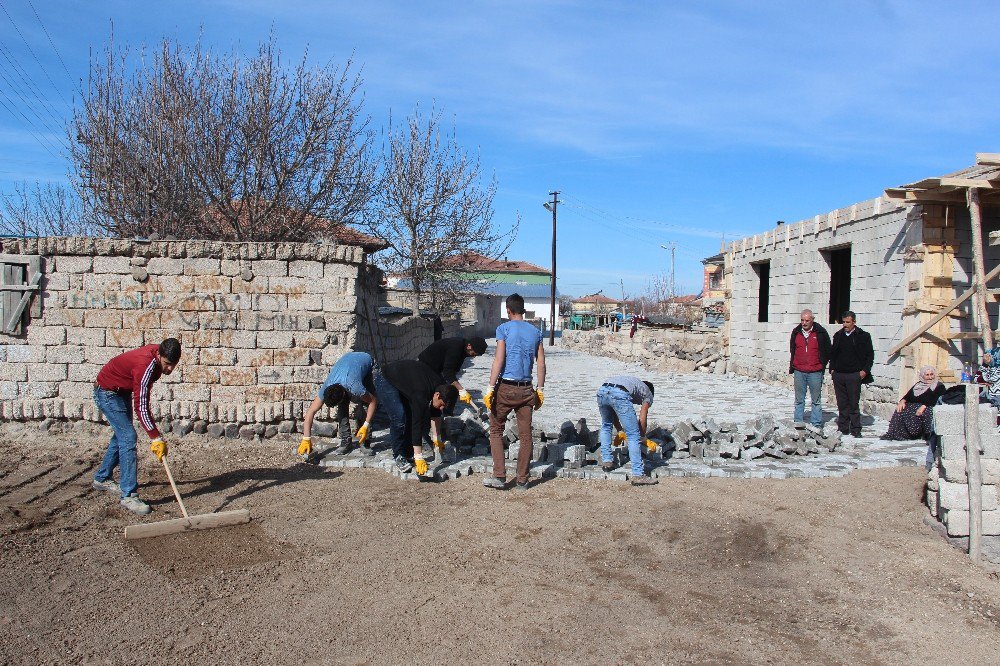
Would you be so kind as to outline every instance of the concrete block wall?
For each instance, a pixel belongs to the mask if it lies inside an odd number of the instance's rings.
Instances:
[[[932,514],[945,525],[950,536],[969,536],[969,490],[966,469],[966,442],[964,405],[941,405],[934,408],[934,431],[941,437],[941,446],[930,474],[926,492],[926,500]],[[981,454],[983,529],[983,535],[1000,535],[1000,437],[996,425],[997,410],[991,405],[979,405],[979,428],[981,440]]]
[[[179,337],[185,349],[178,369],[155,384],[151,406],[155,418],[167,423],[179,420],[232,424],[278,424],[299,418],[337,357],[359,346],[357,320],[359,282],[368,272],[362,248],[324,244],[169,241],[144,242],[93,238],[45,238],[0,241],[0,254],[41,255],[44,268],[41,317],[32,317],[21,336],[0,335],[0,417],[7,420],[55,418],[101,420],[92,400],[92,384],[102,365],[123,351],[170,337]]]
[[[756,378],[788,383],[788,334],[798,324],[801,310],[812,309],[818,322],[832,334],[841,327],[829,320],[830,294],[830,269],[823,252],[851,246],[851,309],[857,313],[859,326],[872,334],[875,349],[874,384],[863,387],[862,402],[863,411],[887,417],[899,393],[899,358],[888,358],[887,350],[904,336],[902,316],[907,286],[907,277],[903,257],[907,248],[922,241],[919,213],[881,197],[795,223],[781,225],[765,233],[728,244],[727,259],[732,268],[729,333],[729,370]],[[758,322],[758,277],[753,264],[770,260],[770,297],[769,322]],[[824,397],[831,402],[835,398],[828,377]]]

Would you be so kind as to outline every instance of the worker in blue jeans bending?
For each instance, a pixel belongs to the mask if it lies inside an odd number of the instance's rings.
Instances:
[[[603,470],[608,472],[614,469],[612,453],[612,440],[620,441],[622,434],[614,434],[614,429],[623,431],[628,447],[632,473],[631,484],[635,486],[654,485],[659,481],[645,474],[642,450],[644,444],[648,447],[650,443],[645,437],[648,411],[653,402],[654,388],[652,383],[631,376],[619,375],[608,378],[598,391],[596,396],[602,421],[600,433],[600,445]],[[641,405],[638,417],[632,405]]]

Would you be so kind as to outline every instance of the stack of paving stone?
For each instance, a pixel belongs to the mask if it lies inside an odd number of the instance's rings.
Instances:
[[[969,489],[967,475],[964,405],[940,405],[934,408],[934,429],[941,439],[934,464],[928,474],[926,500],[931,513],[945,525],[949,536],[960,537],[969,535]],[[979,426],[981,443],[982,501],[982,517],[983,535],[1000,535],[1000,497],[997,492],[1000,487],[1000,434],[997,430],[997,410],[987,403],[979,406]]]
[[[841,442],[841,434],[836,430],[826,436],[821,429],[803,423],[786,420],[777,421],[770,416],[763,416],[740,424],[723,422],[718,424],[711,418],[698,421],[681,421],[669,430],[669,440],[664,439],[665,428],[652,428],[648,436],[655,441],[659,440],[664,450],[674,449],[673,458],[681,459],[691,457],[702,459],[723,458],[751,460],[765,456],[777,459],[836,451]]]

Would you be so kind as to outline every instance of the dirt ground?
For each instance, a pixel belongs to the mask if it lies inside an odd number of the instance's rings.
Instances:
[[[0,663],[66,663],[347,664],[388,663],[909,663],[944,660],[994,664],[1000,631],[1000,592],[996,575],[975,566],[921,522],[927,513],[919,501],[924,474],[913,468],[853,473],[845,478],[784,480],[668,479],[649,489],[608,482],[548,480],[523,493],[489,491],[477,476],[440,483],[403,482],[376,470],[326,471],[296,462],[290,444],[179,442],[171,454],[175,475],[193,513],[248,508],[254,520],[248,525],[132,542],[122,540],[125,525],[179,516],[162,472],[144,451],[140,466],[141,492],[156,510],[144,520],[125,512],[109,494],[88,488],[102,442],[66,436],[0,442]]]

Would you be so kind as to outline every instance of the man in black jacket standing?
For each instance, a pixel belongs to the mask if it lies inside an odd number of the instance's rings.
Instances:
[[[812,400],[810,418],[811,424],[822,431],[822,388],[825,369],[830,356],[831,346],[830,336],[824,328],[814,321],[814,313],[807,309],[800,314],[800,324],[793,329],[790,339],[790,355],[789,372],[794,378],[794,421],[799,422],[804,421],[805,396],[808,388]]]
[[[870,334],[856,326],[856,317],[854,312],[846,311],[842,316],[843,327],[834,334],[829,362],[839,413],[837,424],[841,433],[861,437],[860,402],[861,384],[872,382],[871,371],[874,359],[874,351]]]

